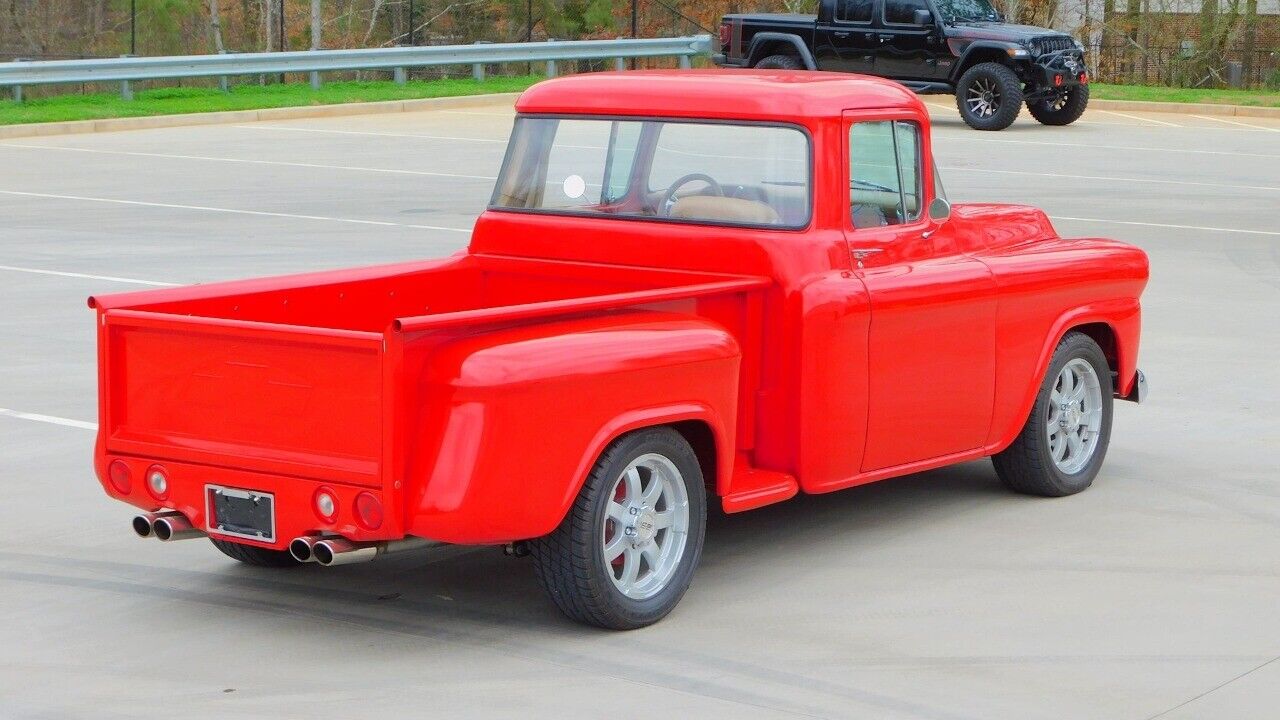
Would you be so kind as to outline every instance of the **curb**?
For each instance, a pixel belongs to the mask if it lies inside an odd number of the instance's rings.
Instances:
[[[468,95],[391,101],[282,107],[276,108],[89,120],[8,125],[0,126],[0,140],[25,137],[106,132],[294,119],[366,115],[481,106],[498,101],[513,100],[521,94],[517,92]]]
[[[1090,99],[1088,106],[1090,109],[1190,114],[1231,116],[1280,119],[1280,108],[1204,103],[1185,103],[1169,102]]]

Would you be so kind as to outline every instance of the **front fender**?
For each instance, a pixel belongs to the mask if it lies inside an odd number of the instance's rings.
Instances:
[[[998,51],[1004,58],[1014,60],[1028,60],[1030,56],[1026,49],[1016,43],[1006,41],[958,39],[947,40],[951,51],[958,59],[951,72],[950,80],[955,83],[965,71],[974,64],[973,54],[983,51]],[[1022,54],[1016,55],[1009,55],[1010,50]]]
[[[515,327],[451,338],[432,346],[417,392],[421,416],[407,473],[406,522],[410,534],[456,543],[499,543],[542,536],[555,529],[568,511],[599,454],[618,436],[636,428],[690,420],[708,425],[722,454],[732,447],[741,352],[735,338],[721,326],[693,316],[652,312],[627,312]],[[718,466],[727,472],[732,462],[721,456]]]

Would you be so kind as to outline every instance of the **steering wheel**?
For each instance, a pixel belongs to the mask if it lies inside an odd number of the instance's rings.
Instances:
[[[694,181],[701,181],[707,184],[716,196],[723,197],[724,193],[722,187],[711,177],[703,173],[691,173],[679,178],[671,184],[665,192],[659,206],[661,216],[670,217],[670,213],[676,203],[676,192],[685,185]]]

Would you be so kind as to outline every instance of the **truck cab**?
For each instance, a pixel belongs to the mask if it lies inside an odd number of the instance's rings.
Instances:
[[[341,565],[431,543],[494,545],[532,556],[534,571],[556,605],[575,621],[621,630],[653,623],[674,609],[698,564],[710,504],[731,513],[987,456],[1014,490],[1052,496],[1081,492],[1098,476],[1111,428],[1112,399],[1141,400],[1147,386],[1135,363],[1147,260],[1141,250],[1109,239],[1061,239],[1043,212],[1022,206],[949,204],[932,160],[929,118],[917,96],[889,80],[814,72],[650,72],[584,74],[540,83],[522,94],[502,170],[466,251],[438,260],[97,297],[101,421],[94,464],[105,492],[141,510],[132,524],[139,535],[167,540],[206,537],[235,560],[264,566]]]

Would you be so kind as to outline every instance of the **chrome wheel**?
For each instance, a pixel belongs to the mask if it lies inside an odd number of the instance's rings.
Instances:
[[[1057,469],[1068,476],[1080,472],[1089,462],[1096,450],[1103,417],[1101,383],[1093,365],[1086,360],[1077,357],[1066,364],[1059,373],[1051,390],[1045,427],[1048,440],[1050,455]]]
[[[690,522],[688,494],[684,479],[674,463],[662,455],[650,453],[638,457],[629,464],[614,483],[606,509],[602,538],[604,568],[617,589],[628,598],[642,600],[653,596],[662,590],[675,574],[685,553]]]
[[[994,78],[986,77],[980,77],[973,82],[968,89],[966,100],[971,113],[980,118],[992,117],[1000,108],[1001,96],[998,84]]]

